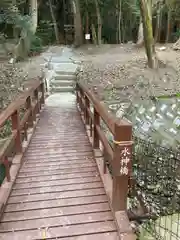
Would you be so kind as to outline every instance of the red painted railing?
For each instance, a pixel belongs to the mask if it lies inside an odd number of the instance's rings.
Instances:
[[[44,104],[44,87],[43,83],[39,80],[36,81],[32,81],[25,85],[26,90],[0,114],[0,128],[4,128],[3,127],[9,119],[12,132],[3,145],[0,150],[0,163],[4,163],[6,170],[6,177],[9,182],[11,178],[9,170],[9,166],[8,155],[10,150],[14,145],[15,155],[22,153],[23,149],[22,142],[27,140],[27,133],[28,129],[33,127],[34,123],[36,120],[37,115],[40,111],[42,104]],[[23,107],[23,114],[20,120],[20,111]]]
[[[85,125],[93,147],[97,163],[106,192],[109,198],[110,205],[113,211],[116,218],[117,225],[119,226],[120,235],[122,235],[122,239],[129,239],[135,239],[135,235],[132,232],[127,214],[127,207],[128,193],[131,174],[132,152],[132,124],[125,120],[119,119],[110,113],[109,113],[107,109],[91,91],[87,87],[80,83],[77,83],[76,88],[76,93],[78,108],[81,113],[83,121]],[[103,121],[106,126],[113,136],[113,147],[109,142],[105,133],[102,127],[101,121]],[[126,233],[126,238],[123,237],[125,236],[121,233]],[[96,156],[100,156],[99,158]]]

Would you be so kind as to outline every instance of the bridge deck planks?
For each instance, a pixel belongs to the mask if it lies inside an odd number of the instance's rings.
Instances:
[[[80,117],[75,105],[64,108],[46,106],[41,115],[41,117],[29,147],[24,157],[23,164],[21,168],[8,201],[5,211],[0,224],[0,239],[10,240],[49,239],[79,240],[104,239],[113,240],[118,239],[117,231],[104,189],[93,156],[93,152]]]

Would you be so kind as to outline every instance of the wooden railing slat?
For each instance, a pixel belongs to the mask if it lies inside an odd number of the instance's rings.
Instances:
[[[26,123],[26,121],[27,123],[31,113],[31,109],[28,109],[25,113],[23,117],[20,122],[20,129],[21,131],[24,127]]]
[[[113,157],[113,150],[109,143],[105,134],[100,127],[101,126],[96,126],[96,127],[100,140],[102,143],[105,149],[107,154],[110,156],[109,163],[113,164],[112,163]]]
[[[31,97],[29,96],[26,101],[26,110],[27,108],[30,112],[28,120],[28,127],[31,127],[29,128],[33,127],[33,117],[32,104]]]
[[[93,133],[93,147],[94,149],[98,149],[99,147],[99,136],[96,126],[98,127],[100,124],[100,117],[97,111],[96,112],[96,108],[94,108],[94,118]]]
[[[21,137],[20,126],[19,111],[20,110],[16,110],[12,115],[11,117],[12,121],[12,131],[15,130],[17,131],[17,134],[15,139],[15,143],[16,153],[21,153],[22,151],[22,144]]]
[[[17,135],[17,131],[15,131],[17,130],[13,131],[10,137],[8,138],[0,149],[0,163],[3,163],[4,159],[4,157],[8,154],[9,150],[14,142],[15,142],[15,139]]]
[[[36,115],[40,112],[41,106],[44,102],[44,86],[42,82],[38,80],[26,84],[26,89],[0,114],[0,127],[3,127],[5,125],[7,120],[11,120],[12,124],[11,134],[0,149],[0,163],[3,163],[5,165],[6,173],[7,180],[10,181],[9,165],[8,156],[10,149],[11,151],[14,143],[16,154],[22,153],[22,144],[23,140],[27,140],[27,131],[29,127],[33,127],[33,121],[36,121]],[[24,108],[24,105],[26,109],[24,114],[23,115],[21,121],[20,118],[20,111],[23,106]],[[35,97],[35,101],[31,102],[33,97]],[[39,99],[39,93],[41,93],[41,97]]]
[[[107,111],[107,109],[104,104],[100,103],[99,99],[97,99],[97,97],[89,91],[90,90],[81,83],[78,83],[80,89],[82,89],[82,90],[92,103],[94,107],[95,105],[96,110],[100,115],[104,122],[106,122],[106,124],[109,129],[113,134],[114,132],[114,117],[111,113]]]

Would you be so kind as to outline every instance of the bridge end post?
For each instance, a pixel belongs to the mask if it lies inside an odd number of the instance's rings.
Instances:
[[[132,125],[126,121],[126,122],[122,120],[123,121],[118,121],[115,123],[114,140],[114,145],[113,166],[113,176],[112,197],[112,205],[114,212],[119,211],[126,211],[127,209],[128,187],[129,189],[129,179],[131,171],[132,149]]]

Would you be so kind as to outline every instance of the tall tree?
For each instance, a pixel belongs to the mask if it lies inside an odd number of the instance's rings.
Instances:
[[[172,28],[171,24],[172,20],[172,15],[175,3],[175,0],[166,0],[165,5],[166,3],[167,11],[167,28],[166,39],[166,43],[169,42],[171,31],[171,26]]]
[[[121,43],[122,42],[121,31],[121,25],[122,11],[122,0],[118,0],[117,5],[118,12],[117,16],[118,14],[117,25],[117,43]]]
[[[75,30],[74,37],[74,45],[77,47],[81,46],[83,43],[83,37],[82,24],[80,8],[79,0],[71,0],[72,7],[74,16],[74,32]]]
[[[138,47],[140,47],[144,45],[144,37],[143,26],[142,19],[140,19],[139,27],[138,32],[138,36],[137,43],[136,43]]]
[[[99,4],[98,0],[94,0],[96,9],[97,21],[97,38],[98,44],[99,46],[102,42],[102,22],[100,10]]]
[[[48,0],[49,5],[50,9],[50,11],[52,19],[54,30],[55,35],[57,44],[61,43],[60,42],[59,38],[59,34],[58,27],[56,19],[53,8],[52,1],[50,0]]]
[[[36,32],[37,27],[38,23],[38,5],[37,0],[30,0],[29,4],[30,8],[30,12],[29,10],[30,14],[29,14],[31,19],[32,20],[30,20],[32,24],[31,25],[31,30],[32,34],[35,34]]]
[[[146,53],[148,60],[148,66],[151,68],[156,68],[158,65],[158,60],[156,55],[154,41],[153,37],[152,18],[152,4],[151,0],[140,0],[140,10],[143,24],[144,40]]]
[[[156,17],[156,23],[155,34],[154,38],[155,42],[159,41],[160,40],[161,26],[162,18],[161,20],[162,16],[162,11],[163,7],[162,6],[162,2],[160,1],[158,1],[156,5],[156,14],[157,12]]]

